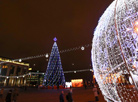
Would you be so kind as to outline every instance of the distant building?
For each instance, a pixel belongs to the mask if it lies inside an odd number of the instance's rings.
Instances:
[[[1,58],[0,56],[0,86],[14,86],[25,85],[26,83],[26,77],[24,76],[23,75],[27,73],[28,73],[29,65],[28,63],[18,62],[16,62],[6,58]]]
[[[26,78],[26,85],[28,86],[30,86],[33,87],[31,86],[36,87],[43,84],[43,80],[44,80],[45,73],[40,72],[36,71],[38,72],[30,72],[28,76]]]

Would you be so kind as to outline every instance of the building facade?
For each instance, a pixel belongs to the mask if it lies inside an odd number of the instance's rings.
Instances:
[[[25,85],[26,83],[26,78],[25,74],[26,74],[28,73],[29,65],[28,63],[18,62],[16,62],[6,58],[0,58],[0,86],[18,86]]]
[[[43,84],[43,82],[45,74],[37,71],[38,72],[30,72],[28,76],[26,78],[26,85],[32,87],[36,87]]]

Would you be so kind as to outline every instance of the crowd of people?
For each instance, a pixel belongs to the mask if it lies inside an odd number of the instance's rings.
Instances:
[[[95,98],[95,102],[98,102],[99,100],[99,99],[98,97],[99,93],[98,89],[96,85],[95,86],[94,84],[93,91]],[[73,101],[72,92],[72,87],[66,96],[66,98],[67,102],[75,102]],[[61,91],[61,93],[59,97],[60,102],[65,102],[64,99],[64,91]],[[86,87],[86,84],[84,86],[86,90],[87,85]]]
[[[4,92],[4,88],[3,87],[0,91],[0,102],[17,102],[17,98],[19,94],[18,89],[16,88],[13,89],[15,90],[9,90],[8,93],[7,92],[5,99],[3,96]],[[69,91],[66,95],[66,102],[75,102],[73,100],[72,93],[72,89],[71,87]],[[95,102],[98,102],[99,101],[98,94],[99,96],[99,92],[98,89],[96,85],[94,85],[93,90],[92,90],[95,97]],[[64,95],[64,91],[62,90],[59,97],[60,102],[65,102]],[[86,87],[88,86],[84,85],[85,89],[86,89]]]
[[[70,90],[66,96],[66,98],[67,102],[73,102],[72,93],[72,89],[70,89]],[[59,97],[60,102],[65,102],[64,99],[64,91],[61,91],[61,93]]]
[[[19,93],[17,88],[14,88],[13,92],[12,90],[9,90],[7,94],[5,100],[3,96],[4,92],[4,88],[2,88],[0,92],[0,102],[16,102],[17,100],[17,96],[18,98]]]

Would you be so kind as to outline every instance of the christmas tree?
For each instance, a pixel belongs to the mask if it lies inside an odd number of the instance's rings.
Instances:
[[[57,44],[56,42],[57,40],[58,39],[54,38],[54,42],[51,53],[48,64],[47,69],[45,75],[43,84],[46,86],[52,86],[57,85],[55,86],[63,85],[64,87],[65,83],[65,79],[62,67],[60,56]]]

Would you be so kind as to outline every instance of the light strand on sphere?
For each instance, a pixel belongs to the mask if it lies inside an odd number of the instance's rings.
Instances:
[[[138,11],[137,7],[138,3],[137,0],[114,0],[110,6],[109,6],[101,17],[94,33],[93,43],[92,54],[92,58],[95,77],[98,83],[103,94],[107,99],[112,99],[110,100],[116,102],[127,101],[137,101],[138,93],[137,94],[138,84],[138,54]]]
[[[24,60],[37,59],[35,58],[47,57],[45,56],[49,57],[47,56],[51,54],[49,53],[45,53],[47,54],[44,54],[33,56],[22,58],[12,60],[10,61],[17,62],[22,62]],[[79,49],[84,50],[84,48],[87,48],[92,46],[91,42],[90,44],[88,44],[76,47],[72,48],[59,51],[59,53],[62,53],[60,54],[73,51],[79,50],[81,50]],[[0,64],[6,63],[8,62],[0,62]]]
[[[0,75],[1,78],[19,78],[24,77],[35,74],[36,75],[44,75],[45,73],[34,72],[30,72],[28,73],[23,75],[15,76],[4,76]],[[72,73],[77,72],[75,73],[82,72],[86,72],[90,71],[93,72],[93,69],[83,69],[81,70],[68,71],[63,71],[65,75],[67,73]]]

